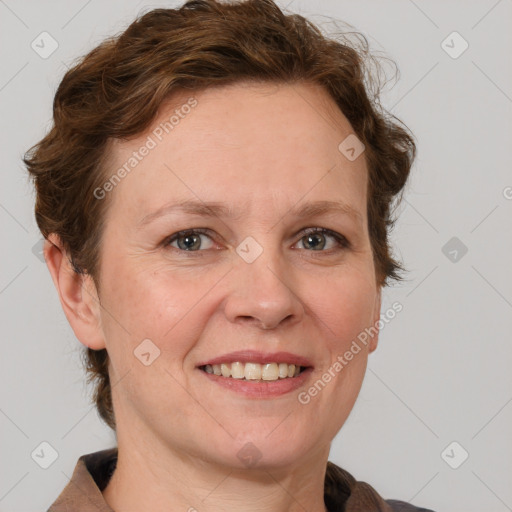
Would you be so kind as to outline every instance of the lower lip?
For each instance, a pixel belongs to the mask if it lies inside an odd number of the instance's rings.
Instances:
[[[304,385],[314,368],[309,367],[296,377],[281,379],[274,381],[253,381],[220,376],[208,373],[198,368],[200,372],[212,381],[226,388],[243,395],[256,398],[268,398],[283,395],[293,391]]]

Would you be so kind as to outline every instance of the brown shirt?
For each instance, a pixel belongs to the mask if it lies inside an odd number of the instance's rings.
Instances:
[[[102,493],[114,471],[117,461],[117,447],[83,455],[79,458],[70,481],[50,507],[47,512],[114,512],[104,499]],[[403,501],[393,500],[384,500],[371,486],[364,482],[355,480],[349,473],[329,461],[327,467],[324,489],[324,501],[329,512],[434,512],[428,509],[418,508]]]

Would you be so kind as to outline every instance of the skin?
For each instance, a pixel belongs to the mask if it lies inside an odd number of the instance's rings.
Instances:
[[[45,256],[66,315],[79,341],[91,349],[108,349],[119,452],[118,466],[103,495],[115,512],[187,510],[192,506],[199,511],[324,511],[323,485],[331,441],[343,425],[353,407],[363,380],[368,356],[377,346],[378,334],[305,406],[296,396],[317,381],[350,346],[359,333],[379,320],[381,303],[367,226],[367,169],[364,156],[350,162],[337,147],[354,130],[324,90],[315,85],[235,84],[193,94],[199,103],[110,193],[101,251],[99,291],[90,277],[74,274],[56,236],[45,246]],[[246,398],[209,381],[195,365],[219,355],[242,349],[291,352],[308,357],[315,369],[303,388],[272,399]],[[161,206],[180,199],[223,202],[241,211],[236,218],[203,217],[172,213],[138,229],[141,219]],[[109,177],[145,142],[149,133],[192,94],[174,95],[173,102],[163,106],[151,129],[136,138],[112,144]],[[316,200],[336,200],[348,204],[361,215],[360,221],[339,213],[301,219],[290,214],[291,209]],[[161,243],[172,234],[190,228],[209,228],[209,235],[199,235],[201,246],[195,253]],[[250,235],[264,250],[251,265],[238,255],[236,247]],[[328,234],[310,242],[302,229],[321,226],[346,236],[351,247],[343,248]],[[149,339],[160,349],[160,355],[147,367],[133,353],[143,339]],[[236,453],[250,441],[262,455],[257,467],[247,467]]]

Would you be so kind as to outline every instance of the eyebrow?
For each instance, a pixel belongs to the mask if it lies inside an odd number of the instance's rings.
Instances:
[[[184,200],[171,204],[167,204],[143,217],[139,223],[139,229],[160,217],[173,213],[178,212],[205,217],[215,217],[233,219],[239,218],[242,214],[241,210],[235,209],[221,202],[207,202],[192,200]],[[362,224],[363,218],[360,212],[348,204],[338,201],[321,200],[307,203],[301,206],[296,206],[292,208],[283,216],[290,215],[299,219],[331,214],[345,215]]]

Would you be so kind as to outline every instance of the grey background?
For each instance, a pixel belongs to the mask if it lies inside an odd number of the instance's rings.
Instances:
[[[396,60],[402,77],[384,93],[384,106],[406,122],[417,137],[419,152],[393,237],[396,253],[409,269],[408,280],[385,291],[382,312],[397,300],[404,308],[382,331],[378,350],[371,356],[365,382],[353,412],[333,443],[330,459],[373,486],[385,497],[401,499],[439,511],[512,511],[512,343],[512,273],[510,269],[512,238],[512,180],[511,164],[512,120],[511,0],[448,1],[376,0],[285,0],[278,4],[305,15],[329,31],[329,15],[346,21],[367,35],[373,48]],[[114,435],[100,421],[90,402],[79,359],[79,344],[65,318],[47,268],[33,251],[40,238],[33,216],[33,193],[20,159],[24,152],[42,137],[49,125],[53,95],[67,66],[106,37],[120,31],[143,9],[177,6],[181,2],[151,3],[131,1],[28,1],[0,0],[0,84],[2,165],[0,203],[2,262],[0,269],[0,299],[2,330],[0,425],[1,430],[0,511],[45,511],[69,480],[78,456],[115,445]],[[48,469],[42,469],[30,456],[43,440],[53,446],[59,456]],[[60,46],[44,60],[30,46],[42,31],[48,31]],[[450,57],[440,44],[455,30],[470,44],[459,58]],[[470,456],[457,470],[447,465],[460,463],[463,448]],[[453,38],[446,43],[458,52],[461,41]],[[452,237],[457,237],[456,245],[442,249]],[[462,257],[461,242],[469,249]],[[458,445],[443,452],[455,440]]]

